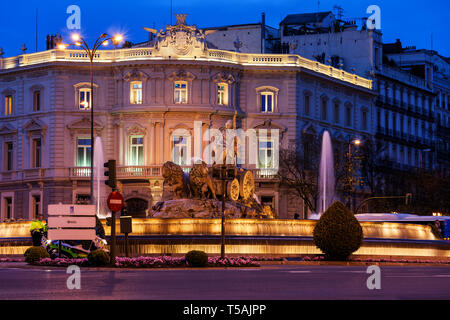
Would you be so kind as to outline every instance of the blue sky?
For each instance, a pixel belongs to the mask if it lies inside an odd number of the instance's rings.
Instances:
[[[407,1],[389,0],[320,0],[320,7],[317,0],[279,0],[275,1],[261,0],[234,0],[220,1],[198,0],[172,0],[174,13],[188,13],[187,23],[201,27],[258,22],[261,18],[261,13],[265,11],[267,25],[276,26],[288,14],[321,11],[330,11],[336,3],[344,8],[346,18],[351,18],[367,16],[366,10],[369,5],[375,4],[381,7],[383,36],[385,42],[394,42],[397,37],[401,39],[404,45],[414,45],[418,48],[431,48],[431,34],[433,34],[433,48],[442,55],[450,57],[450,28],[448,24],[450,20],[450,0],[411,0]],[[92,0],[50,1],[42,0],[18,1],[4,0],[0,14],[0,46],[5,52],[5,57],[20,54],[21,44],[26,43],[29,53],[36,50],[36,31],[35,22],[36,8],[39,12],[38,37],[38,51],[45,50],[45,35],[58,32],[67,37],[66,21],[69,16],[66,12],[68,6],[74,4],[81,8],[81,23],[83,34],[92,41],[103,32],[123,32],[129,40],[135,43],[145,41],[149,35],[141,27],[155,27],[159,29],[170,22],[170,0],[130,0],[126,1],[114,0]]]

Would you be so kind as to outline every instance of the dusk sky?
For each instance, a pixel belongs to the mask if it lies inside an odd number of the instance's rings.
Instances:
[[[417,48],[431,49],[431,38],[433,38],[433,49],[438,51],[443,56],[450,57],[450,43],[449,39],[450,1],[446,0],[425,1],[421,0],[398,1],[386,0],[320,0],[320,6],[317,0],[305,0],[301,1],[283,0],[272,1],[244,0],[213,1],[195,0],[186,1],[172,0],[174,13],[188,13],[187,23],[202,27],[259,22],[262,12],[266,12],[266,23],[276,28],[280,21],[288,14],[322,11],[332,11],[334,5],[338,4],[345,9],[344,18],[367,17],[366,10],[369,5],[376,4],[381,8],[381,19],[384,42],[394,42],[397,38],[401,39],[404,46],[417,46]],[[91,41],[103,32],[123,32],[128,40],[134,43],[145,41],[149,35],[141,27],[154,27],[158,30],[170,22],[170,0],[152,1],[147,0],[119,1],[90,0],[60,1],[13,1],[5,0],[0,13],[0,46],[5,51],[5,57],[21,54],[20,48],[24,42],[28,48],[28,53],[34,52],[36,47],[36,9],[38,9],[38,51],[45,50],[45,38],[47,34],[61,33],[66,40],[70,31],[66,27],[66,21],[69,16],[66,12],[68,6],[74,4],[81,8],[81,25],[83,35]]]

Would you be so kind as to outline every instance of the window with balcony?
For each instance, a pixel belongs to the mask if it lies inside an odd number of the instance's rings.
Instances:
[[[217,85],[217,104],[220,105],[228,105],[228,85],[224,83],[220,83],[218,84]]]
[[[130,104],[142,104],[143,101],[142,96],[143,98],[142,89],[142,81],[134,81],[130,83]]]
[[[90,110],[90,108],[92,104],[92,99],[91,90],[88,88],[83,88],[79,89],[79,97],[78,102],[79,100],[79,110]]]
[[[130,166],[140,166],[144,165],[144,137],[142,136],[131,136],[130,139],[129,161]]]
[[[33,112],[37,112],[41,111],[41,92],[39,91],[34,91],[33,94]]]
[[[80,167],[90,167],[91,165],[91,139],[89,138],[78,138],[77,141],[77,166]]]
[[[260,137],[259,141],[258,166],[261,169],[266,169],[273,168],[274,166],[273,151],[274,153],[274,141],[270,139],[265,138],[261,139]]]
[[[174,84],[174,103],[179,104],[186,104],[188,100],[187,82],[185,81],[176,81]]]
[[[4,169],[8,171],[14,170],[13,169],[13,154],[14,156],[13,142],[6,142],[5,145],[4,149],[5,151],[5,165]]]
[[[264,113],[272,113],[274,109],[274,93],[272,92],[261,92],[260,94],[260,98],[261,112]]]
[[[11,116],[13,113],[13,99],[12,95],[6,95],[4,99],[4,115],[7,116]]]
[[[41,139],[39,138],[37,139],[33,139],[33,155],[32,164],[33,168],[40,168],[42,164],[41,162],[42,158],[42,150]]]
[[[182,166],[187,165],[188,161],[188,137],[186,136],[173,136],[172,139],[172,156],[173,162],[177,164]]]

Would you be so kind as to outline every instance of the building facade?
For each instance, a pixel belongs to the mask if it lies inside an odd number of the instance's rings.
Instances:
[[[128,205],[128,212],[137,217],[146,217],[152,205],[161,199],[163,183],[161,168],[164,162],[173,161],[183,166],[188,165],[189,159],[185,156],[199,150],[204,152],[210,141],[205,134],[208,129],[222,129],[235,114],[242,129],[277,129],[280,134],[279,139],[280,149],[299,144],[299,134],[305,131],[320,133],[327,129],[337,138],[346,141],[354,136],[372,135],[376,128],[372,82],[362,77],[295,55],[247,54],[207,48],[204,32],[184,22],[185,16],[178,16],[177,24],[157,33],[153,46],[124,49],[98,51],[95,61],[93,95],[90,89],[88,57],[79,49],[53,50],[0,59],[0,91],[2,106],[0,121],[0,150],[2,162],[0,177],[1,221],[31,219],[39,213],[47,214],[47,205],[55,203],[81,203],[89,201],[90,188],[89,184],[91,159],[90,116],[92,101],[94,110],[95,155],[101,155],[100,162],[116,158],[119,187]],[[278,218],[289,218],[299,212],[305,217],[301,202],[279,184],[270,166],[268,158],[275,141],[258,135],[257,163],[246,167],[254,171],[257,187],[256,194],[264,204],[271,205]],[[104,186],[100,196],[104,200],[108,192]],[[200,130],[202,139],[196,140],[195,130]],[[337,111],[340,116],[332,116],[332,110]]]

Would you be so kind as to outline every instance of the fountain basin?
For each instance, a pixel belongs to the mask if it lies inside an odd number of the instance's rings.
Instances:
[[[251,219],[226,219],[226,226],[227,243],[226,250],[227,254],[289,255],[312,254],[321,254],[320,250],[315,247],[312,236],[316,221],[308,220],[273,220]],[[144,254],[183,254],[191,250],[203,250],[210,254],[220,254],[220,241],[221,219],[133,219],[133,232],[130,236],[130,251],[133,255]],[[364,236],[364,241],[362,247],[354,254],[363,255],[393,256],[450,257],[450,243],[438,240],[434,235],[429,226],[412,224],[377,222],[361,222]],[[22,254],[31,243],[29,232],[30,222],[0,223],[0,254]],[[119,251],[124,253],[123,242],[123,237],[119,235],[118,239]],[[105,227],[106,234],[110,235],[110,227]],[[117,226],[117,232],[121,231],[118,221]]]

